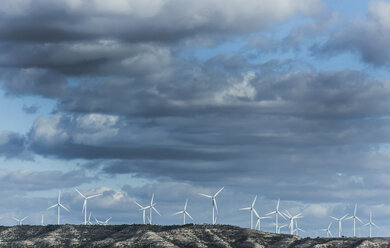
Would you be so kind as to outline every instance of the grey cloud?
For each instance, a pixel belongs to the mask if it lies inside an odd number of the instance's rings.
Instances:
[[[386,13],[390,8],[390,4],[385,1],[372,1],[369,5],[369,12],[366,19],[358,19],[349,23],[343,23],[343,27],[333,32],[324,44],[318,44],[312,47],[313,54],[337,55],[341,52],[350,52],[358,54],[364,62],[377,66],[389,65],[390,51],[387,45],[390,41],[390,37],[389,33],[390,27],[390,21]]]
[[[231,33],[262,29],[276,21],[283,21],[299,13],[310,15],[318,14],[324,8],[319,0],[302,0],[287,4],[269,4],[265,1],[250,1],[243,5],[239,1],[231,0],[223,2],[213,1],[157,1],[145,3],[144,1],[120,1],[107,4],[100,1],[77,2],[71,1],[52,2],[45,0],[30,2],[19,2],[13,5],[7,2],[4,3],[4,9],[0,16],[2,23],[0,27],[2,39],[8,40],[37,42],[53,42],[71,40],[79,40],[97,37],[114,37],[131,41],[154,41],[175,40],[200,34],[223,33]],[[230,6],[229,10],[223,6]]]
[[[87,176],[84,170],[73,170],[68,172],[56,171],[39,171],[25,170],[11,171],[5,170],[0,173],[1,183],[1,190],[0,194],[5,195],[13,194],[22,195],[26,195],[30,192],[36,191],[58,189],[72,187],[77,186],[83,183],[87,183],[92,181],[97,178]]]
[[[17,158],[25,159],[29,158],[29,156],[26,152],[26,138],[23,136],[19,134],[7,131],[0,131],[0,156],[4,156],[6,158],[14,158],[19,157]]]
[[[22,108],[23,111],[27,114],[34,114],[38,111],[39,107],[38,106],[32,105],[28,106],[24,104]]]

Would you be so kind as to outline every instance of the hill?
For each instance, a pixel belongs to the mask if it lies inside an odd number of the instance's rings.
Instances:
[[[188,248],[203,247],[238,247],[242,248],[257,247],[301,247],[378,247],[390,247],[390,238],[345,238],[341,239],[335,238],[317,238],[313,239],[283,234],[276,234],[256,231],[228,225],[195,225],[173,226],[141,225],[113,225],[107,226],[61,225],[35,226],[21,225],[23,226],[0,227],[0,247],[142,247],[148,248],[153,247],[184,247]]]

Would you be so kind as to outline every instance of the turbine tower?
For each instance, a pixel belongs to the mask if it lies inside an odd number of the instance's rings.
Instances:
[[[374,226],[378,228],[379,228],[372,220],[372,213],[370,210],[370,219],[368,223],[364,224],[364,226],[370,225],[369,226],[369,236],[371,239],[372,235],[372,226]]]
[[[82,209],[82,214],[84,211],[84,225],[88,224],[87,223],[87,200],[90,199],[103,195],[101,194],[97,194],[89,196],[84,196],[76,187],[75,189],[82,198],[84,198],[83,208]]]
[[[332,223],[331,221],[327,228],[323,229],[320,230],[326,232],[327,239],[329,237],[332,237],[333,236],[330,230]]]
[[[357,208],[357,204],[355,204],[354,212],[353,215],[345,219],[346,220],[353,219],[353,237],[356,237],[356,220],[357,220],[361,223],[363,223],[360,218],[359,219],[356,215]]]
[[[216,223],[215,212],[218,214],[218,209],[216,200],[216,196],[225,188],[223,187],[219,190],[212,196],[205,194],[199,193],[199,195],[209,198],[212,200],[212,224],[214,225]]]
[[[331,216],[330,217],[337,221],[338,221],[338,237],[341,237],[342,227],[342,221],[347,217],[347,213],[346,215],[342,216],[344,217],[338,218]]]
[[[271,215],[275,214],[275,233],[279,233],[280,231],[280,229],[278,229],[278,215],[280,215],[283,219],[287,220],[286,219],[284,216],[279,210],[280,199],[278,199],[276,207],[276,210],[269,213],[266,215]]]
[[[44,226],[44,215],[42,213],[41,218],[41,226]]]
[[[185,208],[181,211],[174,213],[174,215],[183,214],[183,223],[185,226],[186,222],[186,215],[193,220],[193,219],[189,213],[187,211],[188,200],[186,200],[184,207]]]
[[[302,218],[303,217],[301,213],[297,214],[298,215],[292,216],[286,209],[284,214],[290,221],[289,227],[290,229],[290,234],[293,235],[294,233],[294,220],[300,218]]]
[[[12,218],[17,221],[18,225],[22,225],[22,222],[30,216],[27,216],[25,217],[21,219],[20,219],[13,217]]]
[[[253,214],[256,214],[254,215],[259,216],[254,207],[255,203],[256,203],[257,195],[256,195],[250,207],[242,208],[239,210],[250,210],[250,228],[253,229]]]
[[[59,190],[58,199],[58,200],[56,204],[48,208],[49,209],[56,207],[57,207],[57,224],[60,225],[60,209],[62,208],[69,212],[70,212],[66,207],[61,204],[60,199],[61,197],[60,192]]]

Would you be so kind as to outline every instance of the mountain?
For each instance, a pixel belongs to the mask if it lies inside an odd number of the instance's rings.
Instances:
[[[143,247],[147,248],[154,247],[183,247],[187,248],[208,247],[219,248],[226,247],[253,248],[267,247],[290,248],[297,247],[301,248],[306,247],[319,247],[324,248],[329,247],[390,247],[390,238],[302,238],[295,236],[284,234],[276,234],[263,232],[227,225],[190,225],[172,226],[144,225],[110,225],[106,226],[94,225],[62,225],[32,226],[26,225],[7,227],[0,227],[0,247],[116,247]]]

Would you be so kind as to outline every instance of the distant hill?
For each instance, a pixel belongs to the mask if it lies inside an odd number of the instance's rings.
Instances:
[[[345,238],[341,239],[335,238],[317,238],[313,239],[283,234],[276,234],[256,231],[239,227],[226,225],[195,225],[173,226],[143,225],[113,225],[105,226],[63,225],[35,226],[21,225],[23,226],[0,227],[0,247],[118,247],[143,247],[147,248],[154,247],[183,247],[187,248],[204,247],[237,247],[241,248],[258,247],[276,247],[280,248],[287,247],[319,247],[323,248],[330,247],[390,247],[390,238]]]

